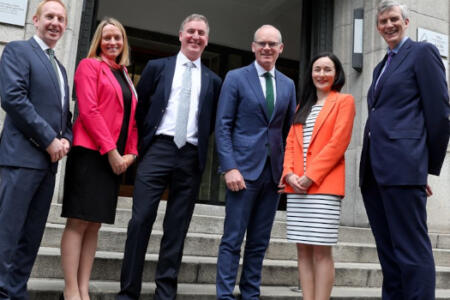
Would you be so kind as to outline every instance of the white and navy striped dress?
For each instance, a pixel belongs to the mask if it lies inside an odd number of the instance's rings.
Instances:
[[[297,243],[319,245],[336,245],[338,238],[338,231],[340,220],[341,197],[336,195],[316,194],[287,194],[287,237],[288,241]],[[306,170],[306,157],[316,119],[321,110],[324,105],[314,105],[303,127],[303,159]]]

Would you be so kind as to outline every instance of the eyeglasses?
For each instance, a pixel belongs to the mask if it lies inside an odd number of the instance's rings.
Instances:
[[[258,41],[254,41],[255,44],[262,48],[264,48],[267,44],[269,48],[273,48],[281,44],[281,42],[272,42]]]

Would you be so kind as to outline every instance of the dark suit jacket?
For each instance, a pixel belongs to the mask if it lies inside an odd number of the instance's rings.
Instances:
[[[282,166],[284,155],[285,141],[293,118],[296,102],[295,87],[292,80],[276,70],[275,74],[276,86],[276,100],[274,110],[270,120],[268,116],[267,105],[254,63],[245,67],[230,71],[226,77],[221,92],[218,105],[215,136],[220,165],[220,171],[225,172],[231,169],[238,169],[245,180],[256,180],[264,169],[268,148],[270,152],[272,172],[274,182],[278,183],[282,173]]]
[[[149,61],[143,72],[137,87],[137,91],[139,99],[136,111],[136,120],[138,128],[139,144],[139,152],[142,157],[151,144],[166,109],[170,95],[175,68],[176,60],[176,56],[159,59]],[[199,99],[198,118],[198,143],[199,165],[200,171],[204,168],[206,161],[209,137],[214,128],[215,116],[218,96],[220,91],[221,79],[214,73],[202,64],[201,69],[201,90]]]
[[[60,89],[55,72],[48,58],[33,37],[27,41],[14,41],[6,45],[0,63],[0,86],[1,106],[6,112],[0,144],[0,166],[6,166],[21,167],[39,169],[45,169],[51,166],[55,168],[57,163],[52,165],[46,149],[55,137],[60,138],[64,137],[72,143],[72,135],[71,114],[69,110],[69,92],[66,72],[63,66],[58,62],[64,78],[65,91],[64,108],[61,103]]]
[[[373,73],[373,81],[368,94],[368,119],[365,127],[360,169],[360,185],[362,185],[365,171],[370,157],[373,173],[378,183],[382,185],[425,185],[427,181],[427,174],[439,175],[442,164],[445,157],[450,132],[449,121],[450,108],[444,67],[436,47],[428,43],[422,42],[415,42],[408,39],[393,58],[390,65],[381,78],[375,91],[374,86],[387,57],[377,65]]]

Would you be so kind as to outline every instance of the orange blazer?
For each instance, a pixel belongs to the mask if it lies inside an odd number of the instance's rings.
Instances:
[[[326,99],[323,107],[316,120],[306,158],[306,172],[304,172],[303,157],[303,124],[293,124],[289,132],[286,143],[282,180],[286,184],[285,193],[295,193],[292,187],[287,184],[285,180],[285,176],[290,173],[294,173],[300,176],[305,175],[313,181],[313,183],[308,190],[307,194],[331,194],[340,196],[344,196],[345,192],[345,163],[344,154],[350,142],[355,114],[355,107],[353,95],[348,94],[343,94],[336,92],[331,92]]]
[[[92,58],[86,58],[81,61],[77,69],[74,77],[79,113],[79,115],[73,126],[73,145],[99,151],[102,155],[116,148],[116,143],[119,137],[124,115],[123,94],[120,85],[109,67],[105,62]],[[137,99],[134,88],[129,81],[130,88],[132,92],[131,112],[128,130],[128,134],[124,154],[138,154],[137,147],[138,140],[136,123],[135,118]]]

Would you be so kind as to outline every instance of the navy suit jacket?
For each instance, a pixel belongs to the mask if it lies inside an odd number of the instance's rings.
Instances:
[[[425,185],[427,181],[427,174],[439,175],[442,164],[445,157],[450,133],[449,118],[450,111],[447,85],[445,75],[445,70],[438,51],[432,44],[423,42],[415,42],[408,39],[393,58],[390,65],[382,76],[375,90],[374,85],[386,60],[386,56],[376,67],[373,73],[373,81],[368,94],[368,118],[364,132],[364,137],[360,168],[360,185],[363,185],[364,175],[370,161],[376,181],[382,185]]]
[[[139,152],[142,156],[151,144],[166,109],[171,91],[176,62],[176,56],[153,60],[148,62],[142,74],[137,88],[137,92],[139,97],[135,116],[138,128],[139,142]],[[201,89],[199,98],[198,117],[198,143],[199,169],[203,171],[206,161],[209,137],[214,128],[215,116],[217,105],[217,100],[220,92],[221,80],[217,75],[202,64],[201,67]]]
[[[56,170],[57,163],[51,163],[50,157],[46,150],[54,138],[66,138],[71,144],[72,140],[72,131],[71,114],[69,110],[69,92],[66,72],[63,66],[58,62],[64,78],[65,93],[64,108],[62,106],[60,89],[56,75],[49,59],[33,37],[26,41],[14,41],[6,45],[0,61],[0,89],[1,105],[6,114],[0,141],[0,166],[20,167],[38,169],[45,169],[51,167]]]
[[[231,169],[238,169],[245,180],[255,181],[260,175],[264,167],[268,150],[270,152],[273,181],[277,184],[281,176],[285,145],[285,141],[293,118],[296,102],[295,87],[292,80],[276,70],[275,74],[276,88],[276,101],[272,116],[269,120],[267,109],[267,104],[254,63],[227,73],[221,92],[217,111],[215,136],[220,165],[220,172],[225,172]]]

